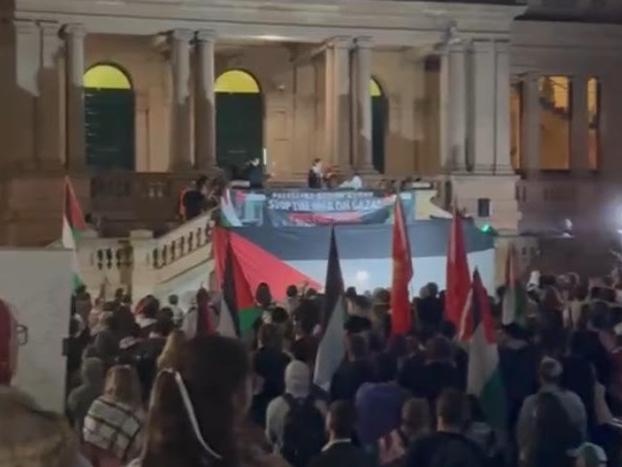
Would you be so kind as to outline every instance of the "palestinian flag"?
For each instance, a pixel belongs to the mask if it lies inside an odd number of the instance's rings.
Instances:
[[[489,424],[495,429],[506,429],[507,407],[504,388],[499,368],[499,359],[492,317],[488,295],[482,283],[479,273],[476,269],[473,275],[472,285],[467,303],[462,316],[460,338],[468,344],[469,361],[467,383],[467,392],[477,397]]]
[[[516,250],[513,244],[510,245],[506,259],[505,270],[505,289],[502,302],[502,324],[507,325],[513,323],[525,326],[525,309],[527,302],[526,290],[521,284],[518,271],[518,262]]]
[[[392,262],[391,311],[392,315],[391,318],[392,327],[391,332],[393,335],[404,334],[410,331],[411,327],[411,311],[408,286],[413,276],[413,271],[411,253],[407,228],[401,200],[399,194],[395,197],[394,214],[394,219],[392,233],[392,248],[391,246]]]
[[[445,312],[446,319],[452,322],[459,330],[461,314],[464,309],[469,292],[470,286],[470,276],[467,256],[465,248],[462,219],[457,210],[454,210],[450,231],[449,240],[447,250],[446,273]]]
[[[79,274],[79,264],[77,254],[77,244],[81,234],[86,229],[86,225],[83,214],[69,178],[65,176],[64,195],[64,208],[62,238],[62,244],[64,248],[69,249],[73,251],[72,268],[72,280],[74,289],[82,284]]]
[[[232,243],[228,237],[227,231],[221,231],[217,234],[221,237],[217,241],[226,241],[222,287],[222,295],[220,315],[217,331],[222,335],[230,337],[245,337],[252,330],[254,322],[261,314],[261,310],[255,306],[252,292],[233,249]]]
[[[345,357],[344,334],[344,325],[346,318],[344,284],[340,266],[334,227],[332,227],[331,233],[328,262],[326,277],[322,321],[322,328],[324,332],[318,348],[313,380],[316,385],[327,391],[329,390],[333,375]]]

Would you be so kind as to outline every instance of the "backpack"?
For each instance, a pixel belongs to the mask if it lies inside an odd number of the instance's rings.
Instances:
[[[284,428],[283,443],[281,453],[286,460],[294,467],[306,467],[310,460],[320,453],[325,441],[324,427],[324,418],[322,414],[315,405],[313,397],[310,396],[302,400],[296,400],[291,394],[284,394],[283,397],[290,408],[285,418]]]

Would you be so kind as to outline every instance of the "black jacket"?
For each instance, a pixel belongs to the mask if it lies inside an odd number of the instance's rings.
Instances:
[[[460,434],[454,433],[438,432],[422,438],[413,443],[409,449],[407,456],[406,467],[486,467],[486,459],[484,454],[480,448],[472,441]]]
[[[321,176],[316,173],[313,169],[310,169],[308,173],[308,186],[309,188],[318,189],[322,188],[322,180]]]
[[[355,446],[351,443],[344,442],[333,445],[324,451],[317,457],[310,462],[309,467],[371,467],[371,463],[370,460],[363,450]]]
[[[353,401],[357,391],[365,382],[374,382],[374,371],[371,363],[367,360],[353,361],[355,362],[344,361],[333,376],[330,389],[331,395],[331,400],[348,400]]]

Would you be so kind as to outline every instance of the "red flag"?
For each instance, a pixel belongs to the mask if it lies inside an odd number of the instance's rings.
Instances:
[[[408,288],[409,283],[413,276],[413,272],[410,247],[406,223],[400,196],[397,194],[394,208],[394,220],[392,234],[392,257],[393,263],[391,297],[392,323],[392,335],[395,335],[407,333],[411,327],[411,313]]]
[[[480,325],[483,326],[483,332],[486,342],[491,343],[495,343],[496,339],[490,303],[487,292],[481,280],[481,276],[476,268],[473,275],[473,280],[467,298],[467,305],[461,313],[460,317],[459,338],[462,341],[468,341]]]
[[[470,276],[468,263],[464,243],[462,221],[461,215],[454,209],[447,250],[446,277],[445,314],[447,320],[453,322],[458,330],[459,329],[461,316],[465,307],[470,287]]]

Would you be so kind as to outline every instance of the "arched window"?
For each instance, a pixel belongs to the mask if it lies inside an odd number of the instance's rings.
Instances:
[[[87,70],[83,77],[83,83],[85,94],[85,118],[87,163],[89,167],[104,169],[122,169],[133,170],[135,165],[134,154],[134,94],[131,82],[127,74],[117,66],[110,64],[98,64]]]
[[[248,72],[238,69],[225,71],[215,81],[216,101],[217,156],[219,165],[233,178],[243,177],[247,162],[255,158],[263,159],[263,110],[261,90],[257,80]]]
[[[570,79],[566,76],[543,76],[539,80],[540,128],[540,166],[542,170],[567,170],[570,165],[570,145],[571,135],[570,131],[572,115],[571,84]]]
[[[372,160],[374,168],[380,173],[384,173],[385,165],[385,139],[387,115],[388,108],[386,98],[379,83],[372,77],[369,84],[369,91],[372,102]]]

